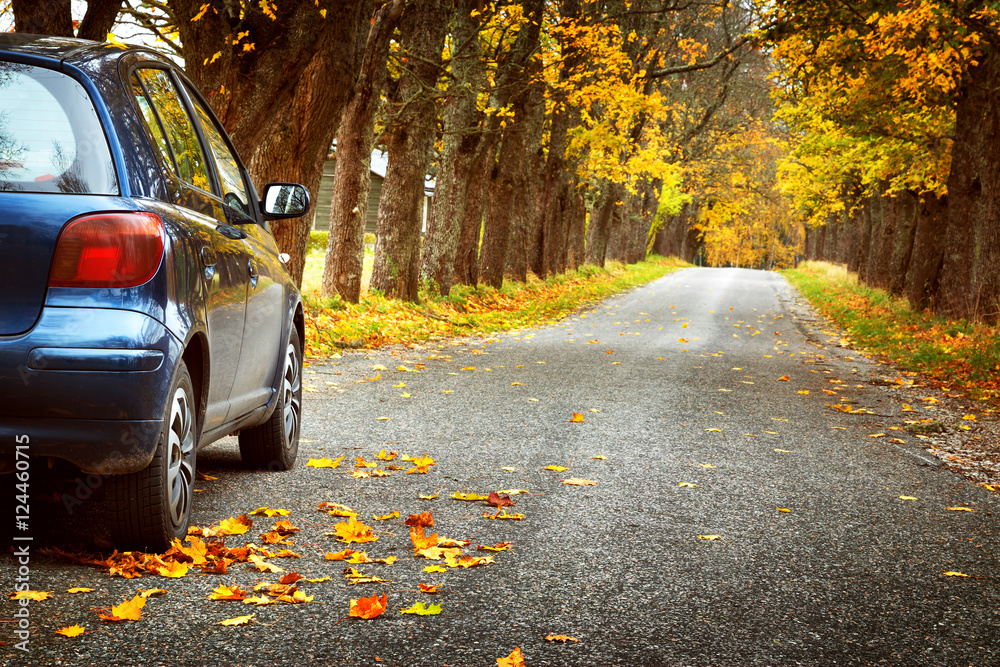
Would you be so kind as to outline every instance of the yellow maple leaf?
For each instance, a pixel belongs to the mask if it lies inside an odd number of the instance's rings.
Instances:
[[[777,507],[775,508],[780,512],[786,513],[790,513],[792,511],[791,510],[787,508]]]
[[[373,519],[379,521],[383,521],[392,519],[400,516],[400,511],[393,511],[391,513],[379,516],[377,515],[373,515]]]
[[[277,599],[269,598],[265,596],[254,596],[252,597],[248,597],[243,600],[244,604],[249,604],[259,606],[274,604],[277,604]]]
[[[166,578],[180,578],[186,576],[189,568],[186,564],[174,561],[168,562],[160,562],[152,562],[148,567],[155,573]]]
[[[341,456],[336,459],[332,460],[329,458],[314,459],[310,458],[306,463],[306,467],[323,468],[337,468],[345,456]]]
[[[234,584],[231,586],[220,585],[209,594],[209,599],[216,600],[245,600],[248,593]]]
[[[220,621],[220,625],[229,626],[244,625],[248,624],[255,614],[248,614],[250,615],[236,617]]]
[[[26,599],[36,601],[42,601],[52,597],[51,593],[31,590],[24,591],[20,591],[10,594],[9,599],[12,600],[17,600]]]
[[[524,657],[519,647],[516,647],[509,655],[503,658],[497,658],[497,667],[525,667],[525,662]]]
[[[335,529],[339,541],[346,543],[364,543],[377,541],[378,537],[373,533],[372,528],[363,523],[356,520],[354,516],[351,516],[348,522],[340,522],[336,524]]]
[[[53,631],[56,633],[68,637],[74,637],[84,633],[86,627],[78,625],[69,626]]]
[[[686,482],[680,482],[679,485],[681,487],[696,487],[699,485],[695,484]]]
[[[955,571],[948,571],[941,573],[945,576],[960,577],[969,577],[970,575]]]
[[[141,616],[141,610],[144,606],[146,602],[146,598],[137,594],[134,598],[112,607],[110,615],[102,613],[98,616],[103,620],[112,621],[138,621]]]
[[[590,486],[597,485],[599,482],[584,479],[576,478],[567,478],[569,479],[564,479],[562,483],[566,485],[583,486]]]
[[[265,562],[260,556],[253,554],[248,557],[248,560],[253,564],[255,569],[261,572],[270,572],[275,573],[280,572],[284,572],[284,570],[278,566]]]
[[[452,498],[461,501],[477,501],[486,500],[487,496],[466,491],[464,492],[456,492],[448,496]]]
[[[566,467],[555,465],[548,465],[543,469],[552,471],[561,472],[569,469]]]
[[[901,495],[897,497],[902,500],[912,500],[914,501],[919,499],[917,497]]]
[[[954,506],[952,507],[948,507],[945,509],[949,510],[956,511],[975,512],[975,510],[971,508],[962,506]]]
[[[430,565],[432,566],[427,566],[423,568],[424,572],[434,573],[438,573],[447,572],[447,569],[439,565]]]
[[[95,589],[84,587],[74,587],[66,590],[67,593],[73,594],[93,592]]]
[[[697,537],[700,539],[711,541],[717,541],[722,539],[719,535],[698,535]]]
[[[432,500],[437,498],[440,494],[439,493],[437,494],[418,494],[418,499],[421,500]]]

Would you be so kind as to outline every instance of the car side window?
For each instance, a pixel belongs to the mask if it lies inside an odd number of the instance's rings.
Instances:
[[[197,118],[214,158],[224,203],[248,218],[253,219],[249,205],[250,198],[238,164],[226,141],[210,115],[190,88],[187,93],[195,108]]]
[[[208,192],[212,190],[208,174],[206,160],[201,148],[191,119],[185,110],[177,91],[166,71],[158,69],[141,69],[137,73],[162,124],[163,132],[171,150],[178,175],[186,182]]]
[[[177,169],[169,146],[163,132],[162,126],[151,103],[144,90],[137,74],[132,74],[131,83],[133,96],[161,156],[162,163],[168,167],[172,173],[177,174]]]

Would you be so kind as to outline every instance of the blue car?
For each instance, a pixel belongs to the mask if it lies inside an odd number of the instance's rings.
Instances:
[[[309,195],[301,184],[271,183],[258,194],[244,166],[202,93],[172,61],[151,50],[24,34],[0,34],[0,471],[14,473],[18,483],[29,484],[31,467],[52,457],[68,461],[86,473],[104,474],[107,515],[113,541],[121,548],[162,550],[189,528],[197,450],[223,437],[238,432],[242,460],[250,467],[284,471],[295,463],[300,429],[304,317],[300,294],[288,273],[267,221],[302,216],[309,208]]]

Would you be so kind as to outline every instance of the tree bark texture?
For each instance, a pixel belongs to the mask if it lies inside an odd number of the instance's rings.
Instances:
[[[531,62],[539,46],[540,29],[543,0],[530,0],[523,4],[527,23],[520,28],[511,51],[501,58],[497,95],[499,109],[512,103],[515,117],[503,128],[499,159],[490,170],[489,206],[483,233],[483,242],[479,260],[479,280],[496,288],[502,287],[509,240],[514,193],[518,191],[517,183],[525,167],[524,161],[527,142],[527,126],[532,75],[537,71]]]
[[[511,226],[504,272],[507,277],[518,282],[525,282],[533,261],[538,254],[538,240],[540,228],[538,213],[536,208],[542,183],[536,168],[540,163],[540,159],[545,116],[545,86],[541,79],[541,62],[533,59],[529,64],[527,74],[531,82],[515,103],[515,120],[520,126],[520,161],[512,166],[515,172]]]
[[[372,12],[372,1],[348,2],[321,0],[316,3],[295,2],[276,3],[274,19],[264,14],[256,3],[213,3],[198,21],[192,20],[205,4],[200,0],[170,0],[183,46],[187,72],[211,100],[212,105],[258,184],[274,181],[301,182],[315,198],[325,160],[354,80]],[[297,284],[301,284],[311,218],[299,218],[274,224],[273,229],[280,248],[291,255],[288,270]],[[232,45],[234,36],[247,32],[246,36]]]
[[[12,0],[16,32],[73,37],[74,30],[70,0]],[[77,27],[75,37],[104,42],[108,33],[112,29],[123,4],[123,0],[88,0],[87,11]]]
[[[948,228],[944,239],[945,251],[939,286],[939,304],[941,311],[952,317],[993,322],[1000,321],[1000,193],[1000,158],[997,154],[997,143],[1000,139],[1000,103],[996,92],[1000,83],[1000,54],[995,47],[988,47],[979,64],[970,70],[968,82],[957,106],[951,170],[948,181]]]
[[[494,164],[497,140],[494,132],[486,132],[482,136],[474,157],[470,162],[467,177],[467,195],[466,208],[461,220],[458,248],[456,252],[454,279],[456,283],[473,286],[478,284],[478,271],[479,249],[482,232],[484,213],[486,209],[491,168]]]
[[[381,290],[386,296],[413,301],[418,299],[421,217],[425,177],[428,167],[436,129],[436,105],[432,96],[441,72],[441,58],[451,7],[450,0],[427,0],[409,7],[400,21],[404,70],[393,98],[393,111],[387,135],[389,162],[380,200],[376,235],[375,262],[370,287]]]
[[[605,181],[592,211],[587,232],[586,263],[604,268],[606,258],[607,248],[611,230],[616,218],[620,219],[620,210],[623,205],[624,194],[622,186],[616,183]]]
[[[337,145],[328,241],[325,259],[322,290],[325,297],[339,294],[346,302],[357,303],[361,296],[364,251],[364,235],[370,186],[370,165],[374,136],[375,119],[386,78],[390,40],[403,8],[403,0],[394,0],[377,10],[369,32],[359,73],[337,134]]]
[[[482,149],[482,131],[477,104],[477,95],[482,86],[484,74],[479,37],[480,18],[472,13],[479,8],[479,0],[457,0],[454,15],[454,40],[456,51],[452,57],[450,72],[451,76],[443,116],[443,147],[436,180],[433,219],[429,222],[421,257],[421,276],[430,291],[443,295],[448,295],[455,280],[455,271],[464,219],[470,203],[470,177]]]

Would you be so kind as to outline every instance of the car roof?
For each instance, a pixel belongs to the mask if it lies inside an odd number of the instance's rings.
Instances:
[[[146,58],[163,62],[171,62],[164,55],[147,48],[128,45],[127,47],[77,38],[21,33],[0,33],[0,54],[5,53],[22,54],[29,57],[50,59],[78,65],[94,61],[105,62],[118,59],[123,53],[141,51]]]

